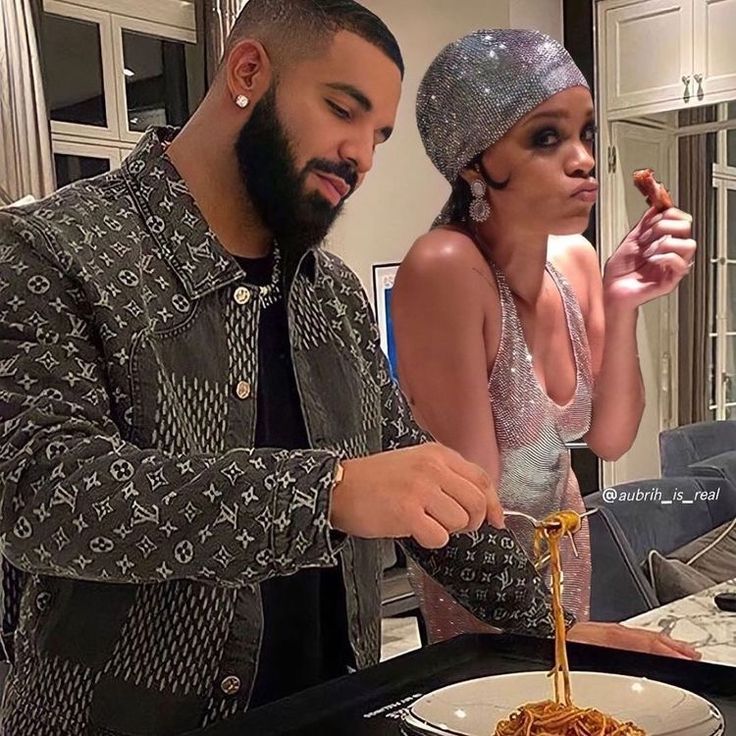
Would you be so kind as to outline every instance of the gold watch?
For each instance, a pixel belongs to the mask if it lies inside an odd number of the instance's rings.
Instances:
[[[336,466],[333,481],[333,490],[343,481],[344,477],[344,468],[341,462],[339,460]]]

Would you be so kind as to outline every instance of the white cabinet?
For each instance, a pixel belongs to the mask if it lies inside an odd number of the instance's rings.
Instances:
[[[648,104],[653,101],[668,102],[682,99],[685,93],[683,78],[692,74],[693,61],[692,0],[647,0],[633,4],[628,0],[611,0],[600,5],[602,36],[605,40],[601,78],[605,80],[608,111],[626,109]]]
[[[601,72],[600,77],[606,110],[612,119],[719,102],[736,97],[736,0],[601,0],[598,4],[598,18]]]
[[[696,98],[708,100],[725,92],[730,98],[736,90],[736,0],[697,0],[694,9],[694,62],[693,66]]]
[[[205,86],[203,57],[198,49],[194,5],[186,0],[44,0],[39,29],[43,74],[48,100],[57,183],[61,185],[98,174],[118,166],[150,125],[183,125],[204,93]]]

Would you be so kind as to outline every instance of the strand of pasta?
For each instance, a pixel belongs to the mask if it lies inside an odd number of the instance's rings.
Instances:
[[[560,542],[563,536],[577,532],[581,524],[580,516],[576,512],[564,511],[548,516],[536,531],[534,542],[535,556],[539,559],[543,553],[542,548],[545,544],[549,552],[552,583],[552,609],[555,631],[555,663],[552,672],[555,699],[523,705],[507,719],[497,725],[494,736],[646,736],[643,730],[629,722],[622,723],[596,710],[576,707],[572,702],[565,634],[564,610],[562,604],[563,574],[561,567]]]

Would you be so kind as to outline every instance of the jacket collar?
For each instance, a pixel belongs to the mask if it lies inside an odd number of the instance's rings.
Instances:
[[[145,226],[158,245],[163,256],[180,279],[188,296],[194,299],[202,297],[229,284],[244,278],[243,271],[233,256],[226,251],[208,225],[182,178],[170,160],[164,154],[166,145],[176,136],[177,129],[169,127],[150,128],[122,165],[122,171],[145,222]],[[316,275],[316,261],[313,251],[308,251],[292,271],[284,274],[289,287],[296,272],[306,273],[313,281]]]

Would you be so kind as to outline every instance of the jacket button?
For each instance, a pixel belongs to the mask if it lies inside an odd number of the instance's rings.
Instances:
[[[236,695],[240,689],[241,683],[239,677],[232,675],[226,677],[221,681],[220,685],[222,692],[226,695]]]
[[[246,304],[250,301],[251,297],[250,291],[245,287],[241,286],[236,289],[234,293],[234,299],[237,304],[242,305]]]
[[[244,400],[248,398],[251,394],[251,384],[246,381],[239,381],[236,386],[236,394],[239,399]]]

